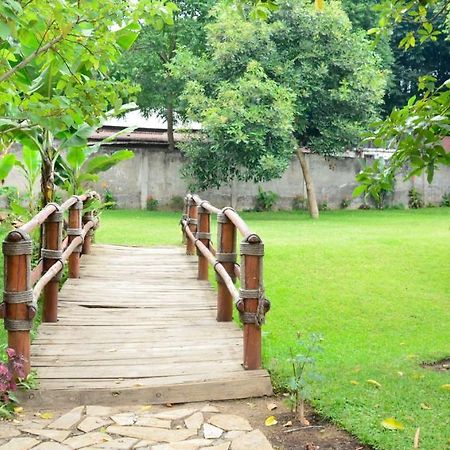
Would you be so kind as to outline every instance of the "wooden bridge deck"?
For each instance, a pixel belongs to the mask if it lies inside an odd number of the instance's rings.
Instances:
[[[242,367],[242,330],[234,323],[216,323],[216,294],[207,281],[197,281],[197,258],[186,256],[182,248],[134,248],[106,245],[95,245],[90,255],[84,255],[81,261],[81,279],[67,279],[59,297],[59,320],[57,324],[42,323],[31,347],[31,365],[38,371],[39,389],[28,394],[28,400],[40,405],[64,403],[127,403],[131,402],[166,403],[241,398],[271,394],[272,390],[268,374],[265,370],[245,371]]]

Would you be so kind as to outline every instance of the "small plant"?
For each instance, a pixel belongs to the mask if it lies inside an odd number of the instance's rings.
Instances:
[[[441,207],[450,207],[450,193],[445,193],[442,197],[440,204]]]
[[[346,197],[344,198],[343,198],[340,204],[341,209],[345,209],[349,207],[351,203],[351,198],[347,197]]]
[[[424,203],[422,198],[422,194],[419,194],[421,193],[417,191],[417,189],[413,187],[408,192],[408,199],[409,197],[408,204],[409,208],[414,209],[424,208]]]
[[[158,208],[159,203],[158,200],[151,196],[148,196],[146,202],[146,209],[149,211],[156,211]]]
[[[111,210],[116,209],[117,203],[116,198],[113,194],[109,189],[106,189],[104,195],[104,202],[105,204],[104,209],[108,209]]]
[[[305,210],[306,208],[306,200],[304,196],[302,195],[298,195],[292,199],[292,210]]]
[[[360,183],[353,192],[353,197],[357,197],[362,194],[364,195],[364,203],[366,203],[368,198],[372,199],[377,209],[384,209],[386,198],[389,193],[393,192],[395,184],[395,176],[391,167],[385,163],[384,159],[376,159],[372,166],[368,166],[357,175],[356,176],[356,181]]]
[[[25,378],[24,365],[24,360],[23,356],[16,353],[14,349],[7,348],[5,354],[4,354],[0,363],[0,417],[6,419],[12,418],[14,414],[14,409],[18,402],[18,401],[13,392],[17,390],[16,377],[20,380]]]
[[[258,194],[256,199],[255,210],[259,212],[264,211],[271,211],[276,202],[279,196],[275,192],[271,191],[264,191],[259,185],[258,190]]]
[[[315,371],[316,360],[315,355],[323,351],[321,344],[323,338],[320,334],[312,333],[307,340],[302,339],[299,331],[297,334],[297,349],[290,348],[290,355],[289,362],[292,368],[292,374],[287,383],[288,403],[292,410],[296,415],[302,425],[307,425],[309,424],[305,417],[304,410],[304,402],[311,399],[311,383],[321,381],[322,377]]]
[[[318,206],[319,210],[322,211],[328,211],[329,209],[328,202],[326,201],[322,201]]]
[[[184,207],[184,201],[183,197],[179,196],[176,196],[172,197],[169,203],[169,208],[174,211],[182,211]]]

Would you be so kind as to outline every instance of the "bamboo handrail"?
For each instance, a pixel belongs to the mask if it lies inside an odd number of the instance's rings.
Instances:
[[[193,255],[197,248],[198,262],[198,280],[208,280],[208,263],[212,265],[216,273],[216,278],[218,282],[217,307],[217,321],[231,321],[233,313],[233,302],[237,308],[244,326],[244,369],[257,369],[261,367],[261,326],[264,322],[265,315],[270,307],[270,303],[264,296],[262,264],[262,259],[264,252],[264,246],[261,239],[257,234],[252,232],[246,223],[233,208],[227,207],[220,209],[212,205],[195,194],[188,194],[185,199],[185,206],[183,216],[181,220],[183,235],[183,241],[186,245],[186,251],[187,255]],[[216,214],[218,224],[217,249],[212,245],[210,230],[210,214]],[[236,262],[236,229],[243,237],[240,248],[242,267]],[[234,283],[236,277],[240,277],[241,289],[237,289]]]
[[[98,224],[98,219],[90,213],[84,214],[82,223],[82,210],[85,202],[99,196],[94,191],[80,196],[72,196],[61,205],[49,203],[28,222],[8,234],[3,242],[5,290],[0,310],[0,316],[4,318],[5,327],[8,332],[8,346],[23,356],[25,376],[30,372],[30,332],[33,327],[33,320],[36,314],[38,299],[42,293],[44,304],[42,322],[57,322],[59,277],[66,261],[69,260],[69,277],[79,271],[80,252],[89,253],[92,231]],[[43,236],[41,253],[42,257],[35,268],[31,271],[31,259],[33,251],[33,243],[29,233],[42,224]],[[63,213],[69,209],[67,237],[62,241]]]
[[[75,238],[67,247],[63,253],[61,259],[56,261],[39,280],[34,287],[33,292],[33,297],[36,302],[44,288],[64,267],[64,265],[77,247],[82,244],[89,230],[97,224],[90,220],[83,228],[83,234]]]
[[[194,235],[190,229],[189,229],[187,221],[183,219],[184,228],[187,235],[203,255],[209,262],[213,267],[216,272],[221,276],[229,291],[237,303],[239,300],[239,293],[238,289],[234,285],[233,281],[221,263],[217,261],[213,254],[203,243],[196,239]]]
[[[188,200],[190,198],[194,201],[196,205],[204,208],[210,212],[214,214],[218,214],[223,212],[236,227],[240,232],[243,237],[247,242],[256,243],[262,242],[259,236],[251,231],[248,226],[245,222],[233,208],[227,207],[222,210],[212,205],[206,200],[202,200],[198,195],[194,194],[188,194],[187,196]]]

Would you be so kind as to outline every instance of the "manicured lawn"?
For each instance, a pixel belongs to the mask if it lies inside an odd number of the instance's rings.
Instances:
[[[325,380],[314,387],[316,409],[376,448],[394,450],[411,449],[416,428],[421,427],[421,449],[430,450],[450,448],[450,392],[441,386],[450,383],[450,372],[437,372],[420,367],[420,363],[450,356],[450,208],[437,208],[414,211],[349,211],[325,212],[319,221],[313,222],[303,213],[249,213],[243,214],[251,228],[262,236],[266,245],[265,270],[266,291],[273,304],[265,325],[264,352],[265,366],[271,370],[275,384],[280,385],[289,373],[287,361],[289,348],[295,344],[296,333],[321,332],[324,337],[325,352],[319,356],[318,368]],[[180,245],[179,214],[141,211],[105,211],[97,236],[97,242],[127,245]],[[406,425],[404,431],[387,431],[380,424],[381,420],[392,416]],[[366,382],[370,379],[377,381],[381,388]]]
[[[262,236],[266,244],[265,273],[266,291],[273,304],[265,328],[264,354],[265,364],[272,372],[276,383],[281,383],[290,370],[287,361],[289,347],[294,345],[297,330],[303,333],[318,332],[323,333],[325,352],[319,357],[318,368],[325,380],[315,386],[315,406],[319,411],[376,448],[398,450],[411,448],[416,427],[421,427],[421,449],[445,449],[450,443],[450,392],[441,386],[450,382],[450,374],[421,368],[420,363],[450,356],[450,285],[449,266],[450,244],[450,209],[439,208],[414,211],[351,211],[325,212],[319,221],[313,222],[303,213],[248,213],[243,215],[253,229]],[[98,232],[98,242],[139,245],[179,245],[178,214],[128,211],[109,211],[104,213],[101,228]],[[381,420],[393,416],[405,425],[404,431],[387,431],[380,424]],[[367,382],[370,378],[381,384],[379,388]]]

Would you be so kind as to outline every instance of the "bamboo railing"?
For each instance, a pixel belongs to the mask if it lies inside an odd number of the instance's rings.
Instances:
[[[208,280],[208,264],[212,265],[216,273],[216,279],[218,283],[217,304],[217,321],[231,321],[233,313],[233,301],[238,311],[243,327],[243,346],[244,350],[243,361],[244,369],[261,369],[261,327],[264,322],[265,315],[270,308],[270,302],[264,297],[263,276],[263,265],[264,245],[260,237],[251,231],[244,221],[233,208],[228,207],[221,209],[214,207],[207,201],[203,200],[197,195],[188,194],[185,198],[185,209],[181,221],[183,236],[183,240],[186,244],[186,251],[188,255],[194,255],[197,249],[198,263],[198,280]],[[217,250],[211,245],[210,220],[211,213],[217,215]],[[240,244],[240,265],[237,264],[236,242],[238,230],[242,236],[242,240]],[[240,290],[235,287],[236,277],[240,277]]]
[[[58,322],[58,297],[59,283],[64,265],[68,261],[68,278],[79,278],[80,254],[89,254],[93,234],[99,220],[90,212],[83,214],[83,208],[86,202],[98,197],[94,191],[80,196],[73,196],[60,205],[53,203],[49,203],[27,223],[9,233],[3,243],[4,265],[4,289],[3,302],[0,308],[0,317],[4,318],[5,328],[8,332],[8,346],[24,357],[24,368],[26,376],[30,371],[30,333],[37,310],[38,299],[43,294],[42,322]],[[31,260],[33,249],[33,244],[30,233],[42,224],[42,238],[41,259],[32,271]],[[65,240],[63,239],[64,215],[68,211],[68,223]]]

